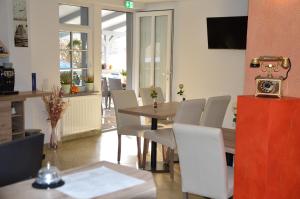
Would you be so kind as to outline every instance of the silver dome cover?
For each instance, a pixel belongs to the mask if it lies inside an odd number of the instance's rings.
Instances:
[[[59,183],[57,182],[61,181],[61,177],[59,173],[59,171],[55,166],[51,166],[49,162],[48,162],[46,167],[41,168],[38,173],[38,175],[36,179],[36,183],[40,185],[49,185]]]

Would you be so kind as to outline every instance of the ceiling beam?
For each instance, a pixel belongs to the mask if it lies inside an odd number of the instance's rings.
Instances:
[[[114,18],[122,15],[126,13],[118,12],[114,12],[112,13],[102,17],[102,22],[104,22],[110,20]]]
[[[59,19],[60,23],[64,23],[69,21],[75,18],[80,16],[81,15],[81,11],[79,10],[76,11],[71,13],[63,17],[62,17]]]
[[[122,27],[126,26],[126,21],[122,21],[124,22],[121,22],[117,24],[104,28],[104,30],[109,31],[113,31]]]

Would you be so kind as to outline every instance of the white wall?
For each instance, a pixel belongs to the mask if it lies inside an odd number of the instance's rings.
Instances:
[[[7,46],[10,53],[9,61],[13,62],[16,73],[16,83],[15,90],[24,91],[31,90],[31,73],[37,73],[37,88],[40,90],[50,90],[55,85],[59,85],[59,69],[58,65],[59,61],[59,42],[58,33],[59,29],[58,16],[58,0],[27,0],[27,14],[29,30],[29,48],[18,48],[14,47],[14,34],[12,8],[12,0],[0,0],[0,40]],[[47,114],[42,101],[40,98],[34,98],[30,99],[27,99],[25,105],[25,128],[41,128],[46,135],[46,142],[49,140],[50,126],[47,120]],[[101,121],[101,114],[94,116],[99,117],[98,121]],[[98,28],[100,30],[100,22]],[[100,109],[99,105],[96,106]]]
[[[37,77],[37,90],[51,90],[52,86],[59,85],[59,69],[58,64],[59,54],[58,23],[58,0],[29,0],[28,9],[29,35],[29,43],[31,51],[30,61],[31,69],[29,72],[29,80],[30,88],[27,89],[31,91],[31,73],[36,73]],[[25,112],[26,124],[26,128],[35,128],[42,129],[42,131],[46,133],[46,140],[49,140],[50,126],[47,120],[47,114],[43,103],[40,98],[31,98],[26,100]]]
[[[31,77],[30,52],[30,48],[14,47],[14,26],[12,18],[13,14],[12,5],[12,1],[0,0],[0,39],[8,49],[10,54],[9,61],[13,63],[14,65],[16,76],[15,89],[21,91],[28,90],[31,86]]]
[[[232,96],[232,102],[236,102],[236,96],[242,94],[243,90],[244,70],[245,50],[209,50],[207,42],[207,34],[206,17],[212,17],[235,16],[245,16],[248,12],[248,0],[213,0],[191,0],[187,1],[182,1],[175,3],[170,3],[152,4],[146,9],[162,9],[175,8],[174,35],[174,53],[173,94],[173,99],[178,99],[177,92],[177,84],[184,83],[186,95],[188,99],[228,94]],[[230,104],[225,118],[223,126],[228,127],[232,127],[232,105]]]

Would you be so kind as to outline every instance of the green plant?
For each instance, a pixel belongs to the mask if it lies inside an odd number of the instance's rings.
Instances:
[[[179,86],[179,91],[177,93],[178,95],[183,96],[184,92],[183,87],[184,89],[184,85],[183,84],[179,84],[178,88]]]
[[[75,48],[76,49],[81,49],[81,45],[82,45],[81,41],[77,39],[74,39],[72,43],[73,49]],[[71,42],[69,42],[67,46],[68,46],[69,49],[71,49]]]
[[[91,76],[87,77],[88,78],[84,81],[87,83],[94,83],[94,77]]]
[[[151,98],[155,99],[156,97],[157,99],[158,94],[154,86],[151,88],[151,93],[150,94]]]
[[[122,76],[126,77],[127,75],[127,71],[126,71],[122,69],[121,74]]]
[[[60,77],[60,81],[62,85],[71,84],[72,80],[72,76],[71,72],[61,72]]]

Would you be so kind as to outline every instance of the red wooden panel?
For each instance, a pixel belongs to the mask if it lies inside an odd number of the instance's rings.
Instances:
[[[296,98],[285,98],[279,99],[261,98],[257,98],[250,96],[240,96],[238,99],[238,111],[236,143],[235,172],[234,198],[241,199],[280,199],[284,198],[295,199],[300,197],[300,104],[300,99]]]

